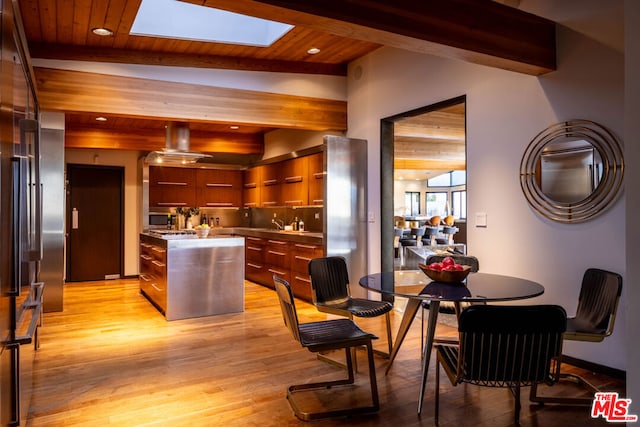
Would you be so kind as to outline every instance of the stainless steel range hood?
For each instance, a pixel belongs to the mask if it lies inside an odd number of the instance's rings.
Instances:
[[[202,159],[207,159],[212,157],[211,155],[189,151],[190,136],[190,132],[188,123],[178,122],[169,122],[166,127],[166,145],[164,150],[150,152],[146,157],[146,162],[150,164],[169,164],[173,165],[182,164],[182,165],[195,163]]]

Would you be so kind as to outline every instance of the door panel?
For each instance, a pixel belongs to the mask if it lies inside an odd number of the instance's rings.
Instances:
[[[67,170],[69,186],[67,218],[68,244],[67,281],[101,280],[120,277],[122,273],[122,248],[124,223],[123,218],[123,168],[85,165],[68,165]]]

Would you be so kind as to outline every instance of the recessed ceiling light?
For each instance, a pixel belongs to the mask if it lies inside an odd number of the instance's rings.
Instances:
[[[92,31],[93,34],[100,36],[111,36],[113,35],[113,31],[107,28],[93,28]]]
[[[96,120],[97,121],[106,122],[107,120],[107,118],[105,117],[99,116],[101,117],[96,117],[95,121]]]
[[[318,54],[321,50],[318,48],[314,47],[307,50],[307,53],[313,55]]]
[[[235,130],[239,129],[239,126],[237,125],[232,125],[231,124],[230,129]]]

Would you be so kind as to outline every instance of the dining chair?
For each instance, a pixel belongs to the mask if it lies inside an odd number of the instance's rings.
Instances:
[[[479,272],[479,261],[477,257],[469,255],[452,254],[442,255],[438,254],[428,255],[424,264],[428,265],[435,262],[441,262],[446,257],[452,257],[456,263],[461,265],[470,266],[470,272]],[[462,308],[465,308],[471,304],[460,303],[456,303],[445,301],[441,301],[439,308],[439,313],[448,314],[455,314],[457,318],[460,314]],[[425,311],[430,309],[430,305],[428,300],[422,301],[421,332],[421,348],[423,347],[424,339],[425,317]],[[443,340],[436,337],[436,341],[455,342],[449,339]]]
[[[440,367],[442,367],[453,386],[464,383],[488,387],[508,387],[514,395],[514,421],[518,426],[520,415],[520,388],[547,381],[552,377],[551,373],[552,359],[561,354],[563,336],[567,322],[565,309],[557,305],[534,305],[518,306],[496,305],[473,305],[463,310],[459,318],[459,345],[435,344],[436,356],[435,418],[437,425],[439,416],[440,382]]]
[[[307,383],[289,386],[287,390],[287,398],[296,416],[304,421],[374,412],[380,409],[373,355],[372,341],[376,336],[360,329],[352,320],[344,318],[307,323],[299,323],[293,294],[290,285],[286,280],[274,275],[273,278],[276,292],[278,296],[285,325],[294,337],[302,346],[312,352],[316,352],[345,349],[348,377],[344,379]],[[323,411],[310,412],[304,410],[293,395],[299,392],[309,392],[321,389],[330,389],[335,386],[354,385],[355,379],[351,348],[365,346],[367,350],[369,370],[369,378],[371,394],[371,405],[351,406]]]
[[[395,255],[395,257],[399,258],[400,266],[404,266],[404,255],[403,248],[400,243],[401,238],[402,239],[404,231],[402,228],[394,227],[394,237],[393,244]]]
[[[348,272],[345,258],[338,256],[329,257],[315,258],[310,261],[308,267],[311,283],[313,303],[319,311],[347,317],[353,321],[353,317],[370,318],[385,315],[388,352],[374,351],[378,355],[388,358],[392,348],[390,313],[394,307],[390,302],[351,297]],[[332,362],[331,359],[323,358],[328,362]]]
[[[600,342],[613,333],[616,316],[622,290],[622,277],[616,273],[595,268],[589,268],[584,272],[575,316],[567,319],[567,329],[564,335],[564,340],[575,341]],[[532,387],[529,400],[540,403],[554,403],[574,405],[592,405],[594,394],[600,390],[582,376],[562,372],[558,369],[559,376],[556,380],[567,379],[575,382],[582,386],[590,395],[586,397],[574,396],[549,396],[539,395],[537,386]],[[557,364],[568,363],[565,356],[559,355]]]

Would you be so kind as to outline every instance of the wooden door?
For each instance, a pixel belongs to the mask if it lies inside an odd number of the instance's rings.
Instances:
[[[67,281],[78,281],[101,280],[121,277],[123,273],[123,234],[124,230],[123,193],[123,184],[124,168],[87,165],[68,164],[67,169],[68,187],[67,220]]]
[[[324,153],[322,152],[308,156],[309,169],[308,184],[308,201],[310,205],[323,205],[324,201]]]

